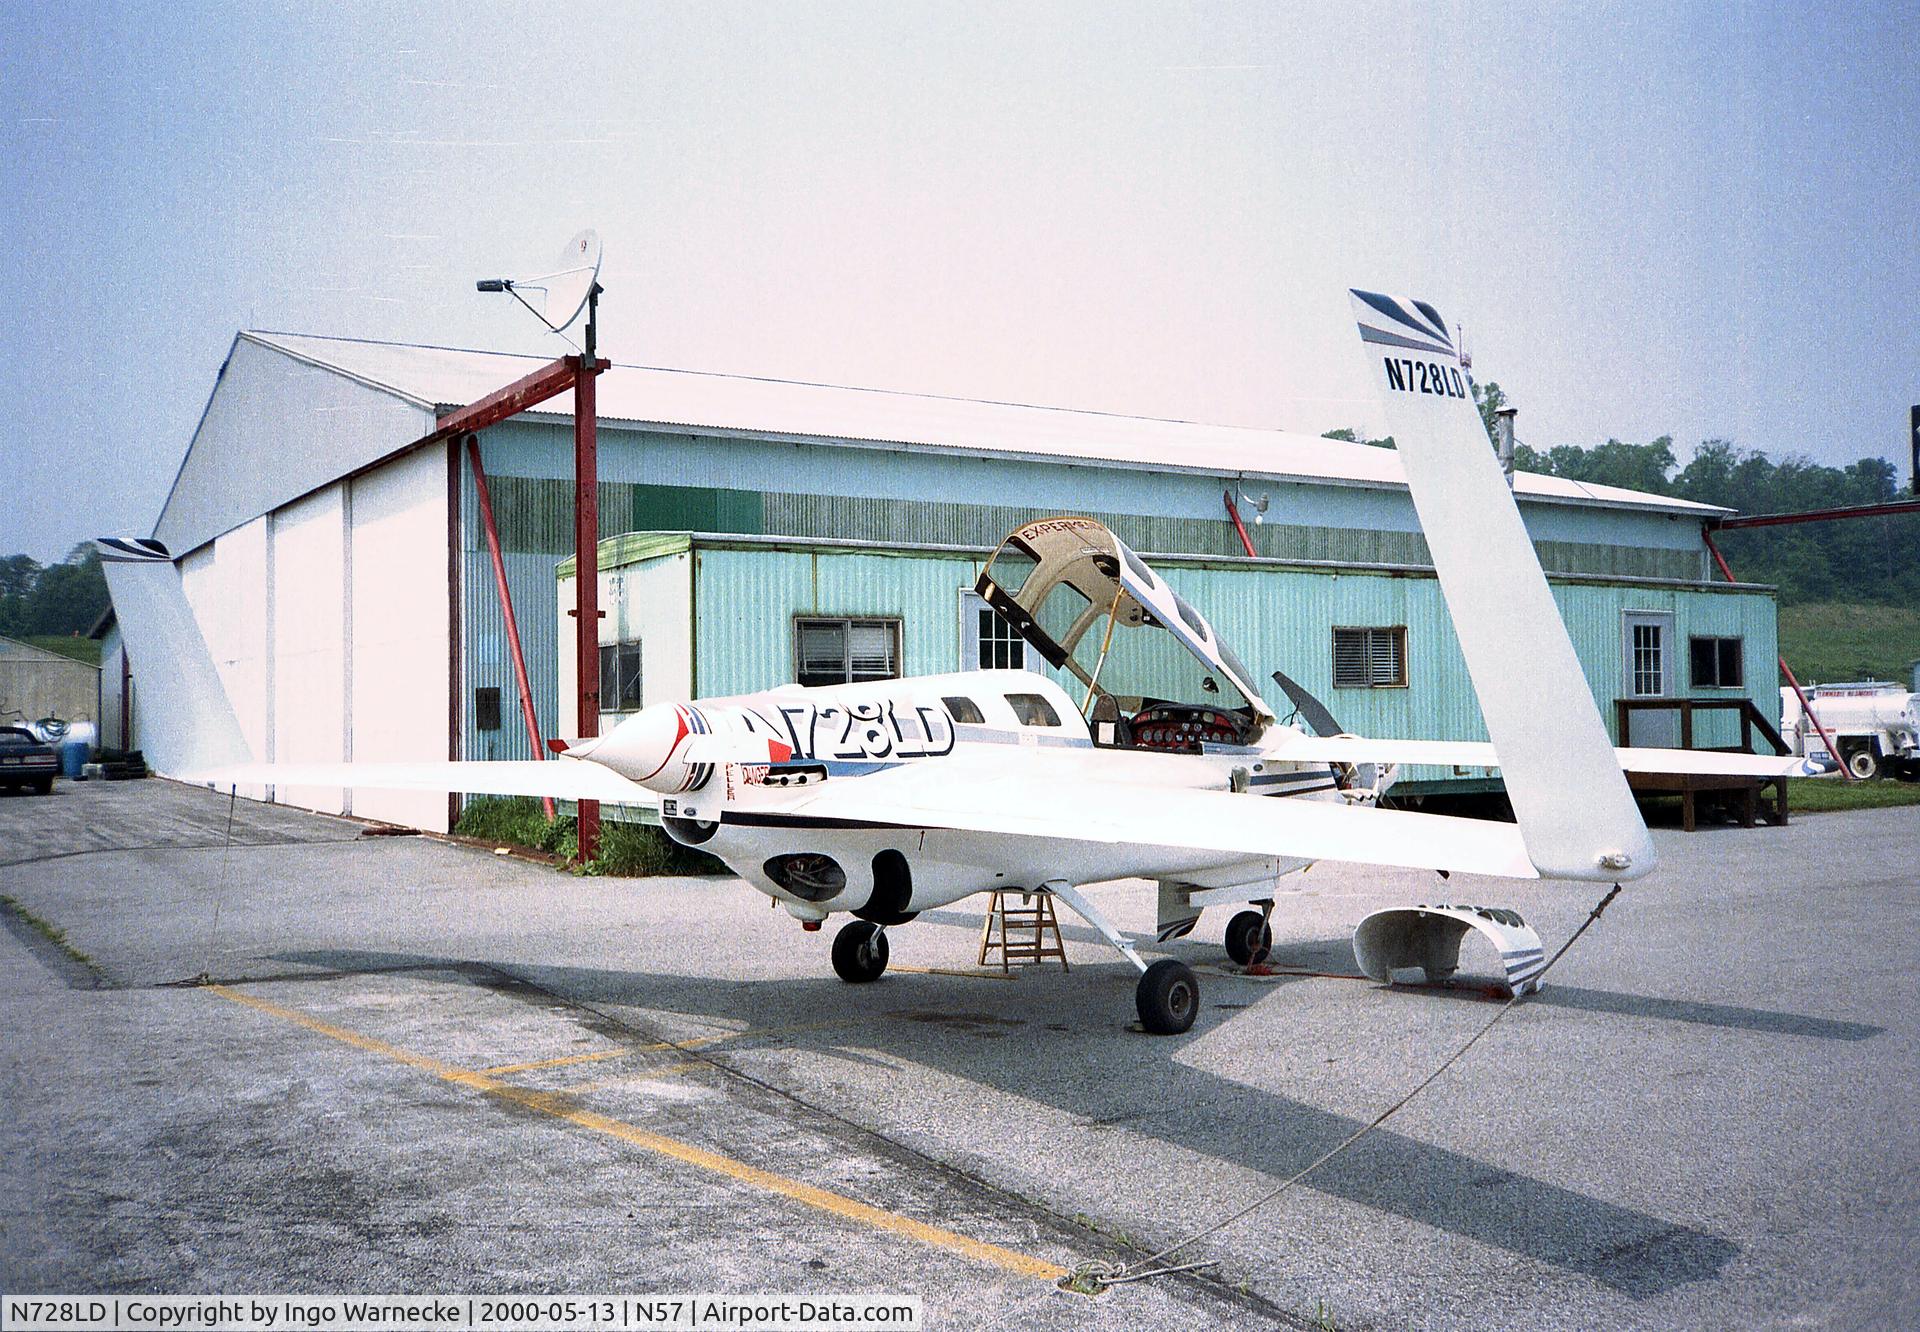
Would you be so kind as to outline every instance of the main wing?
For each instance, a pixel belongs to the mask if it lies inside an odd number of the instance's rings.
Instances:
[[[1383,739],[1347,736],[1315,737],[1302,735],[1296,740],[1287,740],[1272,753],[1286,761],[1389,764],[1412,764],[1495,768],[1503,766],[1492,742]],[[1768,755],[1712,750],[1629,747],[1615,749],[1621,770],[1633,773],[1690,774],[1767,778],[1814,775],[1802,757],[1791,755]]]
[[[912,828],[936,828],[1140,847],[1146,862],[1154,850],[1218,852],[1225,858],[1282,857],[1452,871],[1531,879],[1538,878],[1516,825],[1292,798],[1088,780],[1056,781],[1001,777],[991,781],[888,779],[893,773],[828,782],[783,807],[783,813],[821,819]]]
[[[616,804],[657,806],[661,797],[600,764],[558,757],[550,761],[434,761],[414,763],[361,762],[343,763],[251,763],[201,769],[178,774],[179,780],[224,791],[237,786],[262,785],[332,787],[462,793],[476,795],[530,796],[564,800],[592,800]]]

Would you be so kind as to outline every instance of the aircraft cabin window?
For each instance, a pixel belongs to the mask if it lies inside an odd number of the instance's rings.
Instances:
[[[901,622],[897,619],[803,618],[794,619],[794,633],[797,683],[807,687],[900,678]]]
[[[961,696],[943,697],[942,702],[954,722],[964,724],[984,724],[984,715],[978,706],[972,699]]]
[[[1158,581],[1152,572],[1129,547],[1121,545],[1120,552],[1133,576],[1146,588],[1151,590],[1156,587]]]
[[[1194,608],[1176,593],[1173,598],[1178,612],[1187,625],[1204,644],[1208,636],[1208,629],[1203,619]]]
[[[1061,723],[1057,714],[1047,699],[1039,694],[1006,694],[1005,699],[1012,708],[1022,725],[1033,727],[1058,727]]]

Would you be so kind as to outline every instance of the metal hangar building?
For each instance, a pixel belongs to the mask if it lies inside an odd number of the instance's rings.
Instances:
[[[1476,704],[1394,451],[1297,434],[615,364],[598,379],[603,726],[642,704],[805,683],[1025,663],[970,590],[988,552],[1023,521],[1060,512],[1095,516],[1155,563],[1262,677],[1279,668],[1311,689],[1357,734],[1484,739]],[[438,418],[523,376],[540,358],[282,333],[237,335],[153,532],[171,551],[255,757],[279,762],[531,757],[473,470],[459,441],[438,436]],[[1744,698],[1773,709],[1777,619],[1770,588],[1712,581],[1701,526],[1726,509],[1521,472],[1515,493],[1607,724],[1620,697]],[[563,398],[482,432],[479,447],[541,735],[572,734],[570,598],[559,589],[573,574],[571,415]],[[451,802],[433,794],[280,789],[277,800],[437,830],[449,827]],[[1736,744],[1737,716],[1707,712],[1693,743]],[[1413,770],[1407,783],[1484,782],[1486,772]],[[113,627],[103,643],[103,678],[119,680],[123,659]],[[1251,557],[1224,502],[1242,496]],[[1635,743],[1674,742],[1637,720]],[[139,730],[137,673],[125,688]],[[1292,709],[1270,684],[1268,701],[1283,718]]]

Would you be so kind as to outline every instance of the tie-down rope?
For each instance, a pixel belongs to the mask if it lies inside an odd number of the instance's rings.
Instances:
[[[1495,1027],[1522,998],[1517,990],[1498,1011],[1422,1080],[1367,1123],[1300,1170],[1237,1211],[1194,1232],[1179,1241],[1134,1264],[1118,1264],[1099,1259],[1081,1263],[1059,1284],[1068,1289],[1091,1295],[1112,1286],[1213,1266],[1217,1260],[1206,1260],[1166,1266],[1163,1260],[1202,1239],[1229,1227],[1280,1196],[1374,1130],[1418,1096]],[[1623,890],[1616,882],[1532,980],[1535,987]]]

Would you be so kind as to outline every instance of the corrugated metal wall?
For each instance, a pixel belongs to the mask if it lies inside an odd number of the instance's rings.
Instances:
[[[1361,734],[1415,738],[1486,739],[1484,726],[1437,580],[1420,576],[1189,566],[1161,561],[1166,580],[1204,612],[1259,676],[1269,703],[1283,717],[1292,709],[1266,677],[1278,667],[1327,702],[1344,727]],[[797,615],[899,616],[903,623],[903,668],[908,675],[959,669],[959,591],[975,581],[978,560],[924,554],[872,555],[786,549],[709,547],[696,551],[696,692],[709,697],[767,688],[792,679],[792,618]],[[1621,613],[1630,610],[1665,610],[1675,615],[1676,693],[1698,697],[1751,697],[1767,716],[1778,710],[1771,666],[1777,653],[1773,603],[1764,593],[1559,583],[1553,590],[1609,731],[1621,682]],[[1334,689],[1330,629],[1335,626],[1407,626],[1409,687],[1402,689]],[[1745,641],[1747,690],[1689,689],[1686,678],[1685,641],[1693,634],[1741,636]],[[1736,744],[1739,724],[1730,714],[1701,724],[1696,744]],[[1408,780],[1434,780],[1463,775],[1436,768],[1406,773]]]
[[[793,536],[899,544],[995,546],[1010,530],[1058,511],[1042,507],[605,482],[600,487],[601,533],[660,530]],[[1364,564],[1426,565],[1432,562],[1423,536],[1418,532],[1249,521],[1247,531],[1257,553],[1266,558]],[[508,475],[489,482],[504,549],[564,556],[572,551],[572,484],[561,478],[526,478]],[[1703,553],[1631,544],[1540,540],[1535,543],[1544,568],[1557,573],[1691,580],[1701,578]],[[1120,513],[1082,505],[1073,511],[1104,521],[1141,552],[1239,556],[1245,551],[1223,508],[1217,519]]]
[[[1138,550],[1203,555],[1240,555],[1239,541],[1219,504],[1220,483],[1205,478],[835,449],[753,440],[705,440],[607,428],[601,435],[601,537],[632,530],[694,530],[891,543],[991,546],[1024,520],[1059,511],[1050,493],[1066,485],[1083,501],[1065,507],[1106,519]],[[701,551],[694,651],[698,694],[714,695],[766,687],[792,676],[791,616],[802,613],[899,614],[905,623],[905,669],[913,674],[958,666],[958,590],[978,573],[975,558],[835,554],[765,549]],[[1215,569],[1180,569],[1180,584],[1262,671],[1281,665],[1319,691],[1330,691],[1329,623],[1427,625],[1408,645],[1416,687],[1403,691],[1340,691],[1329,698],[1347,726],[1388,735],[1474,736],[1479,721],[1431,578]],[[517,421],[483,434],[482,447],[540,725],[550,735],[559,722],[556,566],[572,549],[571,447],[565,429]],[[1272,522],[1248,527],[1258,550],[1269,558],[1419,566],[1429,559],[1405,494],[1300,485],[1273,488]],[[470,471],[462,466],[460,595],[467,649],[462,687],[463,753],[474,758],[529,757],[505,634]],[[1694,524],[1662,515],[1526,505],[1544,565],[1556,572],[1690,580],[1703,577],[1702,552],[1682,539]],[[1612,609],[1612,627],[1586,626],[1575,642],[1595,673],[1618,673],[1618,611],[1634,588],[1586,588]],[[477,731],[473,697],[480,686],[500,689],[501,728]],[[1749,631],[1749,679],[1772,685],[1759,631]],[[1674,589],[1657,596],[1717,605],[1729,595]],[[942,485],[913,494],[904,474],[917,468]],[[847,494],[846,467],[858,459],[862,494]],[[975,503],[985,495],[1020,495],[1031,505]],[[1764,642],[1772,643],[1772,605],[1766,605]],[[1682,652],[1688,630],[1684,615],[1675,625]],[[1161,513],[1115,512],[1121,504]]]

